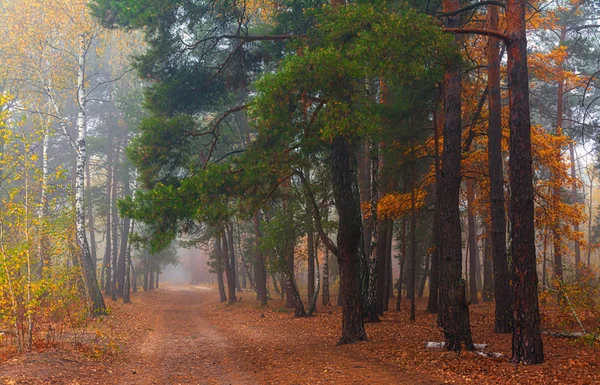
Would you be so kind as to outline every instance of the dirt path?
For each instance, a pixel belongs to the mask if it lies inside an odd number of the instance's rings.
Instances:
[[[122,371],[121,383],[146,385],[150,384],[253,384],[257,383],[254,377],[238,368],[234,356],[228,353],[235,349],[233,343],[225,336],[217,332],[207,320],[207,309],[211,307],[212,296],[210,291],[195,290],[184,287],[167,286],[157,292],[152,303],[151,319],[146,320],[149,331],[138,351],[133,353],[130,370]]]
[[[243,385],[264,384],[438,384],[442,382],[422,373],[417,373],[374,356],[363,348],[373,343],[336,347],[338,328],[329,327],[339,315],[327,310],[310,319],[295,319],[283,309],[257,307],[251,299],[252,293],[242,293],[246,300],[233,307],[228,307],[218,302],[218,293],[214,290],[198,287],[164,286],[155,292],[137,294],[132,305],[113,304],[113,315],[104,321],[104,333],[114,336],[110,343],[118,346],[117,352],[108,356],[90,359],[74,356],[67,358],[59,352],[48,352],[36,354],[0,365],[0,384],[94,384],[111,385],[134,384],[139,385],[162,384],[239,384]]]

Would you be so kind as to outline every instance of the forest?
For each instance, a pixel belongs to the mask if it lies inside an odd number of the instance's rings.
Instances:
[[[0,0],[0,383],[5,384],[549,384],[600,384],[600,79],[600,1],[591,0]]]

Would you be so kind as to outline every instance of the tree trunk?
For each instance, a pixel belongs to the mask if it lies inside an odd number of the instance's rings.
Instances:
[[[425,266],[423,271],[422,272],[420,279],[419,287],[417,295],[418,299],[423,297],[426,284],[429,273],[430,265],[430,256],[426,254],[425,259]]]
[[[117,301],[117,280],[118,248],[118,228],[119,216],[117,210],[117,198],[118,182],[117,173],[120,154],[120,149],[117,145],[113,166],[113,173],[111,193],[110,215],[111,217],[111,236],[112,240],[111,257],[111,297],[113,301]]]
[[[123,303],[131,303],[130,296],[131,278],[132,272],[131,265],[132,267],[131,258],[131,250],[132,246],[131,242],[128,242],[126,251],[125,260],[125,265],[126,265],[123,289],[122,293]],[[131,231],[134,232],[135,222],[131,221]]]
[[[393,220],[389,219],[386,219],[381,221],[380,229],[378,233],[380,239],[378,242],[378,257],[380,261],[384,261],[385,264],[383,269],[380,269],[381,274],[384,276],[384,280],[382,290],[382,305],[379,305],[380,315],[383,315],[383,312],[388,310],[389,298],[394,296],[393,295],[394,286],[393,288],[392,262],[392,249],[393,227]]]
[[[483,283],[482,298],[484,302],[492,301],[493,297],[494,284],[493,281],[494,280],[493,273],[492,257],[491,240],[490,229],[487,220],[483,220],[484,242],[483,276]]]
[[[369,281],[367,318],[369,322],[380,322],[379,315],[383,313],[383,285],[381,285],[383,278],[385,265],[385,261],[381,257],[385,258],[385,253],[378,252],[380,248],[377,242],[381,240],[378,233],[381,229],[377,216],[379,165],[379,152],[377,144],[373,142],[369,142],[370,176],[370,191],[369,195],[370,213],[370,217],[368,221],[369,232],[363,231],[369,238],[365,240],[365,244],[369,244],[369,248],[364,249],[369,251]]]
[[[294,272],[295,265],[294,261],[295,257],[295,242],[292,238],[287,241],[287,245],[285,259],[286,267],[288,271],[291,276],[292,281],[295,281]],[[296,304],[294,300],[294,290],[297,290],[297,288],[288,286],[288,280],[285,276],[285,285],[286,301],[285,308],[295,308]]]
[[[112,208],[113,206],[112,201],[113,197],[112,193],[113,185],[113,174],[114,168],[112,167],[113,163],[113,148],[112,144],[108,142],[112,137],[112,125],[109,127],[106,147],[107,157],[107,164],[106,162],[107,174],[106,196],[108,203],[107,205],[108,209],[106,215],[105,247],[103,261],[104,283],[104,291],[106,295],[110,294],[112,285],[112,267],[111,263],[112,241],[112,233],[111,229],[112,217]]]
[[[592,232],[593,206],[593,185],[595,174],[595,169],[590,170],[589,179],[590,183],[589,192],[588,219],[588,237],[587,260],[587,266],[590,267],[591,265],[591,254],[592,250],[591,243]]]
[[[258,299],[261,305],[267,305],[267,276],[265,264],[263,255],[259,248],[260,240],[261,236],[260,227],[260,220],[258,210],[254,215],[253,219],[255,238],[255,242],[256,242],[254,251],[255,263],[254,269],[255,273],[255,282],[257,293]]]
[[[97,249],[95,229],[93,210],[92,199],[90,191],[91,191],[91,179],[89,162],[86,162],[85,171],[86,169],[86,175],[87,197],[88,197],[87,201],[88,205],[87,209],[88,223],[88,230],[90,237],[90,252],[95,274],[97,271]],[[47,175],[48,159],[47,160],[47,153],[44,157],[45,170],[43,174]],[[47,198],[43,195],[42,200],[43,202],[47,202]],[[44,143],[45,152],[47,147],[47,143]],[[44,140],[47,141],[48,135],[45,135]]]
[[[323,271],[323,280],[322,301],[322,305],[327,306],[331,305],[330,301],[329,282],[329,249],[325,248],[324,252]]]
[[[155,289],[154,278],[155,278],[154,271],[155,268],[154,263],[152,259],[149,260],[149,261],[147,273],[148,277],[148,290],[153,290]]]
[[[435,178],[435,197],[432,235],[434,248],[431,259],[431,261],[429,295],[427,308],[427,312],[434,314],[438,314],[438,303],[439,275],[440,253],[440,239],[439,200],[440,182],[439,139],[439,126],[441,122],[436,111],[434,118],[434,156]]]
[[[294,312],[295,317],[306,317],[306,312],[303,303],[294,280],[293,269],[291,272],[286,264],[283,272],[286,283],[286,287],[288,291],[287,297],[291,300],[293,304]]]
[[[318,258],[318,253],[315,253],[314,258],[315,256],[316,270],[315,268],[316,278],[316,287],[315,292],[314,292],[312,297],[309,298],[309,300],[307,312],[307,316],[312,316],[316,310],[316,306],[320,289],[320,268]]]
[[[130,262],[129,262],[131,270],[131,274],[132,290],[134,293],[138,291],[137,284],[137,278],[135,270],[135,265],[133,262],[132,258],[130,258]]]
[[[122,296],[123,295],[125,279],[126,275],[127,257],[128,250],[130,249],[128,239],[129,239],[131,219],[126,216],[123,219],[123,225],[120,244],[120,248],[117,272],[118,294]],[[129,176],[129,172],[128,161],[123,162],[125,166],[123,181],[123,196],[125,197],[130,195]],[[126,147],[126,141],[125,143],[125,149]]]
[[[468,350],[473,348],[470,326],[468,305],[461,300],[464,288],[464,282],[461,278],[462,264],[461,225],[460,220],[459,199],[461,176],[460,172],[461,154],[461,82],[460,61],[455,61],[447,71],[444,77],[444,149],[442,157],[440,188],[440,222],[444,224],[440,232],[441,249],[440,280],[440,322],[444,332],[447,350],[461,351],[463,343]],[[459,9],[458,0],[443,0],[443,12],[452,12]],[[447,17],[446,27],[454,28],[459,26],[459,16]]]
[[[148,253],[145,249],[144,254],[144,261],[143,282],[143,290],[148,292],[149,288],[149,275],[148,273],[150,268],[149,263],[150,265],[150,258]]]
[[[538,300],[538,280],[536,270],[534,214],[534,203],[529,96],[529,82],[527,62],[527,48],[525,14],[525,0],[507,0],[506,14],[507,18],[507,34],[510,40],[508,47],[508,77],[510,109],[510,159],[511,215],[511,251],[513,272],[512,276],[514,305],[514,322],[512,354],[513,361],[528,364],[535,364],[543,362],[544,356],[540,328],[540,318]]]
[[[125,216],[123,219],[123,228],[121,234],[121,249],[119,252],[119,259],[117,263],[117,294],[122,296],[125,289],[125,281],[127,262],[127,255],[129,248],[129,228],[131,224],[131,218]],[[125,155],[123,159],[123,197],[128,197],[131,193],[129,186],[129,161]],[[123,154],[127,148],[127,128],[124,128],[122,142]]]
[[[572,180],[571,193],[572,199],[571,198],[572,204],[579,203],[576,178],[577,178],[575,165],[576,161],[573,142],[571,141],[569,144],[569,149],[571,161],[571,174]],[[577,238],[574,242],[574,248],[575,266],[576,278],[579,279],[580,273],[579,271],[581,262],[581,255],[580,244]],[[580,232],[579,226],[579,222],[574,223],[574,231],[576,235]]]
[[[223,259],[225,271],[227,279],[227,287],[228,305],[232,305],[237,303],[235,281],[235,273],[231,262],[230,243],[228,239],[230,236],[230,234],[227,223],[223,228],[222,241]]]
[[[495,333],[508,333],[512,331],[513,322],[512,305],[512,293],[511,289],[506,244],[506,217],[501,143],[502,137],[500,79],[500,40],[490,37],[488,44],[488,93],[489,115],[488,142],[488,164],[490,181],[491,233],[491,242],[494,276],[495,320],[494,329]],[[494,6],[489,7],[488,21],[489,29],[498,30],[498,8]]]
[[[413,136],[412,146],[413,148],[413,157],[411,167],[411,247],[410,268],[411,266],[409,284],[410,289],[409,292],[409,298],[411,303],[410,308],[410,320],[414,322],[416,317],[415,303],[416,263],[417,265],[416,254],[416,205],[415,194],[416,185],[415,181],[416,177],[415,168],[416,159],[415,154],[415,141]]]
[[[339,344],[353,343],[367,339],[363,321],[363,309],[361,287],[361,278],[360,274],[361,264],[360,246],[362,229],[360,205],[360,199],[357,180],[357,164],[355,155],[351,145],[344,136],[338,135],[333,140],[331,153],[333,194],[339,217],[337,238],[338,260],[342,301],[342,334]]]
[[[476,219],[473,204],[474,206],[475,194],[474,180],[469,178],[467,181],[467,200],[468,222],[469,261],[469,294],[471,303],[476,304],[480,301],[478,299],[477,282],[477,260],[479,259],[477,241]]]
[[[217,277],[218,288],[220,296],[220,302],[227,302],[227,297],[225,289],[224,281],[223,276],[223,258],[224,260],[220,239],[217,237],[215,240],[215,258],[216,262],[215,265],[215,269]]]
[[[314,237],[314,233],[310,229],[307,233],[307,282],[308,302],[310,302],[314,295],[315,289],[315,268]]]
[[[406,257],[406,220],[404,219],[402,220],[401,239],[401,253],[399,261],[399,275],[397,284],[397,288],[398,292],[396,300],[396,311],[401,311],[402,287],[402,281],[404,272],[404,268]]]
[[[85,193],[84,184],[86,159],[86,120],[85,109],[86,105],[85,84],[85,55],[87,51],[85,36],[80,33],[79,40],[78,75],[77,79],[78,93],[78,111],[77,126],[78,136],[76,144],[77,149],[76,172],[76,195],[75,199],[76,217],[76,231],[78,244],[80,248],[79,263],[82,269],[83,278],[89,314],[94,316],[107,313],[102,294],[100,290],[98,284],[87,239],[85,225]]]
[[[44,222],[48,217],[48,186],[49,164],[48,154],[49,144],[49,137],[48,128],[45,128],[42,140],[42,183],[40,195],[40,205],[39,214],[38,214],[40,226],[44,226]],[[48,252],[46,231],[40,229],[39,234],[38,250],[39,258],[39,268],[37,272],[37,277],[42,277],[44,268],[50,266],[51,262],[50,256]],[[95,254],[95,250],[92,248],[92,260],[95,273],[96,271]]]

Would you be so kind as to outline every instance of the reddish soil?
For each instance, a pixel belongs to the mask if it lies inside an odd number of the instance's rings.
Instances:
[[[241,293],[242,301],[235,306],[226,306],[218,302],[218,294],[215,290],[197,287],[162,286],[158,291],[133,295],[133,304],[112,303],[111,315],[95,323],[88,332],[90,336],[80,347],[67,349],[65,345],[12,359],[0,364],[0,384],[272,384],[440,384],[444,383],[511,384],[600,384],[600,358],[596,348],[579,342],[545,336],[546,363],[529,367],[510,364],[510,335],[497,335],[491,332],[493,305],[487,304],[471,306],[471,317],[475,342],[489,344],[487,351],[504,354],[499,358],[482,357],[470,352],[458,354],[424,348],[426,341],[439,341],[441,336],[434,317],[423,312],[424,303],[418,303],[417,323],[409,323],[405,309],[401,314],[391,310],[379,323],[366,325],[371,342],[336,347],[340,326],[340,309],[335,307],[320,307],[317,316],[296,320],[280,301],[272,301],[268,307],[260,308],[255,304],[253,293]]]

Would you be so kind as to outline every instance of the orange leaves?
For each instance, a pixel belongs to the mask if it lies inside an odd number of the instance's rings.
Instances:
[[[411,212],[411,193],[399,193],[395,192],[384,196],[379,200],[377,209],[378,217],[396,219],[403,217]],[[415,209],[418,210],[424,206],[427,192],[422,190],[415,190]],[[365,213],[364,208],[368,208],[367,213],[370,209],[370,206],[368,202],[364,202],[362,206]]]

